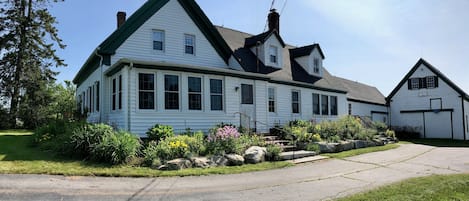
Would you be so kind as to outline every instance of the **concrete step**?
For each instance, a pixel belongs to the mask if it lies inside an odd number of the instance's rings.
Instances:
[[[278,144],[289,145],[291,141],[287,140],[271,140],[273,141],[268,141],[268,142],[273,143],[276,144],[274,143]]]
[[[301,158],[291,160],[287,160],[290,162],[296,164],[304,163],[313,162],[321,160],[327,159],[330,157],[318,155],[317,156],[313,156]]]
[[[294,145],[283,145],[285,146],[281,146],[283,147],[283,151],[286,152],[288,152],[296,150],[298,148]]]
[[[278,136],[275,136],[268,135],[260,137],[262,138],[266,141],[273,141],[278,139]]]
[[[316,156],[318,153],[311,151],[300,150],[296,151],[292,151],[284,152],[280,153],[280,156],[282,160],[290,160],[307,157],[314,156]]]

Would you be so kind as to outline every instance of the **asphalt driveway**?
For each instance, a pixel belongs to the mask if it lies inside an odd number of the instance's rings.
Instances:
[[[112,178],[90,177],[73,177],[38,175],[0,175],[0,200],[130,200],[270,200],[328,200],[366,190],[408,178],[436,174],[469,173],[469,148],[445,148],[411,144],[406,144],[396,149],[368,154],[347,158],[343,160],[330,159],[312,163],[303,164],[288,168],[258,172],[229,175],[218,175],[195,177],[152,178]]]

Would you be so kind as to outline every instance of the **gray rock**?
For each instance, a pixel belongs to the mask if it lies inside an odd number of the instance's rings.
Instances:
[[[217,155],[213,155],[215,156],[211,156],[209,159],[212,161],[213,165],[218,166],[226,166],[228,162],[228,158],[227,160],[224,156]]]
[[[169,170],[168,166],[166,165],[161,165],[156,169],[161,170],[165,171],[163,170]]]
[[[373,147],[377,146],[374,141],[366,141],[366,147]]]
[[[266,153],[267,152],[265,147],[253,146],[252,146],[245,151],[244,156],[245,162],[248,163],[254,164],[259,163],[265,161],[265,157]]]
[[[388,141],[384,141],[379,139],[374,139],[373,141],[376,146],[384,146],[387,142]]]
[[[367,142],[363,140],[355,140],[354,143],[354,148],[356,149],[363,148],[367,147]]]
[[[238,166],[243,165],[245,160],[244,160],[243,156],[235,154],[228,154],[224,156],[228,161],[228,165],[231,166]]]
[[[207,168],[215,165],[214,162],[209,159],[205,157],[193,157],[189,160],[191,160],[192,164],[193,167],[200,168]]]
[[[339,149],[338,151],[339,143],[332,143],[322,142],[317,143],[319,144],[320,152],[323,153],[336,153],[340,151]]]
[[[166,166],[168,170],[179,170],[189,168],[193,167],[192,166],[192,162],[190,160],[181,158],[177,158],[179,159],[174,159],[166,162],[165,166]]]
[[[341,141],[339,145],[338,146],[338,151],[346,151],[354,149],[354,143],[350,141]]]

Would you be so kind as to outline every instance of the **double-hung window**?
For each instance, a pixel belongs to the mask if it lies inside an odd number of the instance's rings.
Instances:
[[[153,50],[162,51],[164,51],[164,45],[165,35],[164,31],[160,30],[153,30]]]
[[[327,95],[322,95],[321,98],[321,105],[322,113],[320,114],[325,115],[329,115],[329,104],[328,99],[329,99]]]
[[[270,61],[271,63],[275,63],[275,65],[278,61],[278,48],[275,46],[270,46],[269,49]]]
[[[116,110],[116,97],[117,87],[116,78],[113,78],[112,81],[112,99],[111,106],[112,110]]]
[[[96,85],[96,105],[95,103],[96,107],[96,111],[99,111],[100,109],[100,83],[98,80],[95,85]]]
[[[195,37],[194,35],[186,34],[185,35],[185,53],[188,54],[194,55],[195,53]]]
[[[410,89],[419,89],[420,87],[420,79],[418,78],[411,78],[410,81]]]
[[[253,104],[253,85],[245,84],[241,84],[241,104]]]
[[[219,111],[223,110],[223,84],[222,80],[218,79],[210,79],[210,100],[211,110],[214,111]]]
[[[320,115],[320,98],[319,100],[320,95],[318,94],[313,93],[312,95],[313,103],[313,114],[316,115]]]
[[[426,78],[426,87],[429,88],[433,88],[437,87],[435,85],[435,82],[436,84],[435,79],[437,79],[437,77],[431,76],[427,77]]]
[[[313,61],[313,69],[314,73],[319,73],[319,59],[318,58],[314,58]]]
[[[176,75],[165,75],[165,109],[179,109],[179,77]]]
[[[296,90],[293,90],[291,93],[292,112],[292,113],[296,114],[300,113],[300,92]]]
[[[188,98],[189,110],[201,110],[202,108],[202,93],[201,78],[197,77],[188,77]]]
[[[276,99],[275,88],[271,87],[269,87],[268,90],[268,106],[269,112],[276,112],[276,108],[275,105]]]
[[[155,109],[155,81],[154,77],[155,78],[154,74],[140,73],[139,74],[139,109]]]
[[[338,109],[337,96],[330,96],[331,113],[331,115],[336,115],[334,116],[338,115]]]
[[[118,109],[122,109],[122,75],[119,75],[118,80]]]

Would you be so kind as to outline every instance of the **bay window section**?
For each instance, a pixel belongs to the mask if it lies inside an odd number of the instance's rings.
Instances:
[[[118,84],[118,109],[122,109],[122,75],[119,75]]]
[[[316,115],[320,115],[320,101],[319,96],[321,95],[313,93],[312,95],[313,103],[313,114]]]
[[[201,78],[197,77],[188,77],[188,102],[189,110],[201,110],[202,108],[202,93]]]
[[[210,100],[211,110],[214,111],[219,111],[223,110],[223,84],[222,80],[218,79],[210,79]]]
[[[139,73],[139,109],[155,109],[155,85],[154,74],[151,74]]]
[[[116,85],[116,78],[112,79],[112,99],[111,108],[112,110],[116,110],[116,90],[117,92]]]
[[[328,96],[326,95],[322,95],[321,98],[321,105],[322,113],[320,114],[325,115],[329,115],[329,107]]]
[[[338,111],[337,96],[330,96],[331,113],[331,115],[336,115],[334,116],[338,115]]]
[[[165,75],[165,109],[170,109],[175,110],[179,109],[179,77],[176,75]]]

